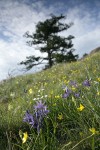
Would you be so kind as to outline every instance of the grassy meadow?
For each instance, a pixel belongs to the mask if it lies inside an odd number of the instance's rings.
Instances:
[[[90,56],[89,56],[82,60],[72,63],[68,64],[62,63],[64,64],[55,65],[50,69],[34,74],[27,75],[15,77],[0,83],[0,150],[100,150],[100,53],[96,53]]]

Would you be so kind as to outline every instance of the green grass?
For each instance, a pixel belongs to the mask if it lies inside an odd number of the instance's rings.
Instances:
[[[7,80],[0,84],[0,150],[81,150],[100,150],[100,137],[99,139],[100,133],[100,53],[96,53],[91,56],[88,56],[87,58],[80,61],[68,64],[61,64],[54,66],[50,69],[34,74],[20,76]],[[33,107],[39,99],[43,101],[49,110],[49,112],[42,122],[42,126],[40,131],[38,134],[36,129],[32,128],[28,123],[23,122],[23,118],[27,110],[33,111]],[[61,98],[65,91],[64,92],[63,86],[67,86],[72,92],[68,98]],[[23,133],[28,132],[28,137],[27,141],[23,144],[19,134],[20,129]],[[90,86],[83,86],[83,81],[88,79],[90,83]],[[77,87],[71,86],[69,81],[77,81]],[[80,108],[80,104],[85,107],[81,112],[76,108]],[[76,98],[73,93],[80,93],[80,97]],[[28,92],[31,88],[32,93]],[[93,129],[94,127],[94,132],[92,131],[89,129]]]

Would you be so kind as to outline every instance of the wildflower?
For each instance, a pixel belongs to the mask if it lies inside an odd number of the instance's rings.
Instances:
[[[11,97],[15,97],[15,93],[13,92],[11,92],[10,95]]]
[[[53,106],[56,106],[58,104],[54,103]]]
[[[36,98],[33,99],[34,101],[38,99]]]
[[[43,105],[45,104],[41,102],[43,101],[40,101],[36,103],[38,104],[34,106],[36,115],[38,116],[42,116],[42,117],[46,115],[47,113],[48,115],[49,110],[47,110],[47,106]]]
[[[80,93],[74,93],[74,95],[76,98],[80,97]]]
[[[70,84],[71,86],[76,87],[77,87],[77,85],[76,81],[72,81],[71,79]]]
[[[64,119],[63,118],[62,112],[60,115],[59,113],[57,118],[60,120]]]
[[[88,80],[84,80],[83,85],[86,86],[90,86],[90,81]]]
[[[96,79],[98,80],[96,81],[100,82],[100,77]]]
[[[58,95],[54,97],[57,99],[59,99],[61,97]]]
[[[66,80],[64,80],[64,83],[67,84],[69,83],[69,79],[68,81]]]
[[[98,130],[97,132],[95,128],[89,128],[89,131],[93,134],[98,134],[99,132]]]
[[[39,133],[42,126],[42,122],[44,117],[49,113],[49,110],[47,110],[47,106],[43,105],[45,104],[41,102],[43,101],[41,101],[37,102],[38,103],[34,106],[34,110],[35,112],[33,114],[33,115],[28,112],[30,111],[27,111],[23,120],[23,121],[28,123],[34,128],[36,128],[38,133]]]
[[[32,94],[33,92],[32,88],[29,89],[29,94]]]
[[[73,91],[77,90],[76,89],[73,85],[71,89],[73,90],[71,91]]]
[[[47,110],[47,106],[43,105],[45,104],[41,102],[43,101],[40,101],[36,103],[38,104],[34,106],[35,112],[35,117],[34,115],[35,119],[35,123],[37,130],[38,134],[40,132],[41,124],[42,126],[42,121],[45,115],[46,116],[49,112],[49,110]]]
[[[44,95],[45,98],[49,97],[47,96],[49,95]]]
[[[82,95],[82,98],[84,98],[84,95]]]
[[[69,97],[69,96],[71,92],[71,90],[70,90],[66,87],[65,93],[63,94],[62,98],[66,98]]]
[[[32,102],[32,101],[29,102],[27,101],[31,106]]]
[[[23,132],[23,136],[22,141],[24,143],[27,141],[28,137],[28,135],[26,131],[24,134]]]
[[[13,110],[13,107],[10,103],[8,106],[8,107],[9,112],[12,108]]]
[[[46,89],[42,88],[41,87],[41,91],[44,91]]]
[[[28,137],[28,136],[27,132],[23,133],[20,129],[19,134],[19,135],[22,141],[22,143],[25,143],[27,141]]]
[[[98,97],[100,94],[99,90],[97,93]]]
[[[30,111],[27,111],[23,120],[24,122],[28,122],[30,125],[34,126],[34,120],[33,116],[28,112]]]
[[[79,108],[76,109],[79,111],[81,111],[85,108],[81,103]]]

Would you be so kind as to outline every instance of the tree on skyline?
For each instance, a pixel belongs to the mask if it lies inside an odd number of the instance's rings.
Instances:
[[[64,62],[68,62],[75,61],[78,59],[78,55],[74,55],[73,53],[74,49],[72,49],[73,45],[72,42],[72,38],[73,40],[74,36],[70,35],[66,37],[60,36],[59,33],[69,29],[73,24],[74,23],[70,23],[68,24],[60,22],[60,20],[65,19],[65,16],[61,14],[60,16],[51,15],[51,18],[47,19],[43,22],[38,22],[36,26],[36,30],[35,33],[30,34],[29,32],[26,32],[25,35],[26,38],[30,40],[26,42],[31,46],[35,45],[39,46],[38,49],[34,49],[34,51],[38,50],[42,53],[46,53],[48,55],[46,56],[39,56],[37,57],[34,55],[28,57],[27,56],[25,61],[20,62],[20,65],[25,65],[26,69],[26,70],[30,70],[33,67],[40,64],[46,63],[45,68],[51,68],[54,64]]]

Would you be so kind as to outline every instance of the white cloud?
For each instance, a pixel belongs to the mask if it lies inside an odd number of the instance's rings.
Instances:
[[[80,53],[81,51],[81,57],[82,55],[82,54],[87,53],[88,53],[92,50],[95,49],[95,48],[100,46],[100,40],[99,42],[100,36],[99,32],[100,34],[100,29],[96,28],[96,29],[86,34],[82,35],[82,36],[75,39],[75,46],[77,50],[77,53]]]
[[[93,17],[94,11],[94,10],[90,12],[85,11],[88,9],[83,5],[80,6],[82,7],[74,7],[74,9],[69,9],[67,13],[66,13],[68,17],[67,18],[65,21],[66,22],[72,22],[75,24],[72,27],[67,30],[68,31],[61,34],[65,36],[70,34],[75,36],[75,37],[74,41],[73,39],[74,47],[76,50],[75,52],[80,55],[81,58],[84,53],[88,53],[95,48],[100,46],[100,39],[99,41],[100,37],[100,21],[96,19],[99,18],[100,18],[100,12],[99,14],[98,12],[96,17]],[[82,13],[83,12],[85,13]]]
[[[32,9],[31,7],[23,3],[21,4],[17,2],[9,1],[6,3],[4,3],[0,1],[0,3],[3,8],[4,9],[0,9],[0,26],[2,30],[0,32],[2,32],[3,36],[11,40],[9,42],[3,38],[0,39],[0,69],[2,73],[0,73],[0,79],[4,78],[7,76],[8,72],[9,69],[13,69],[19,66],[16,65],[23,60],[25,60],[26,56],[34,55],[39,55],[39,51],[34,51],[34,48],[32,48],[26,45],[23,35],[27,30],[31,31],[31,32],[35,30],[35,26],[37,22],[43,19],[45,19],[46,15],[40,12],[41,13],[39,13],[33,10]]]
[[[0,3],[0,33],[2,33],[2,35],[0,38],[0,80],[7,77],[7,76],[9,69],[11,69],[18,68],[17,63],[18,63],[23,60],[25,60],[26,56],[33,55],[38,55],[39,53],[38,51],[34,51],[34,48],[29,47],[25,44],[26,40],[23,36],[23,34],[27,31],[34,32],[35,30],[35,26],[38,21],[42,21],[46,19],[51,13],[56,13],[56,15],[59,9],[59,11],[63,10],[64,4],[61,5],[59,4],[52,5],[48,8],[43,5],[42,1],[38,2],[35,2],[30,5],[27,5],[27,4],[23,2],[25,1],[19,2],[16,0],[11,0],[5,1],[7,0],[1,0]],[[74,22],[74,25],[66,32],[61,33],[65,36],[71,34],[77,37],[73,40],[75,49],[76,49],[76,53],[80,53],[80,56],[86,52],[88,52],[94,48],[100,46],[100,41],[99,43],[100,35],[100,28],[99,24],[100,24],[99,20],[97,25],[96,18],[92,15],[96,13],[93,9],[92,13],[90,13],[86,10],[88,9],[84,7],[84,5],[79,6],[81,7],[76,7],[70,8],[64,13],[68,16],[66,20],[64,21],[69,22]],[[96,17],[100,18],[100,14],[98,13]]]

